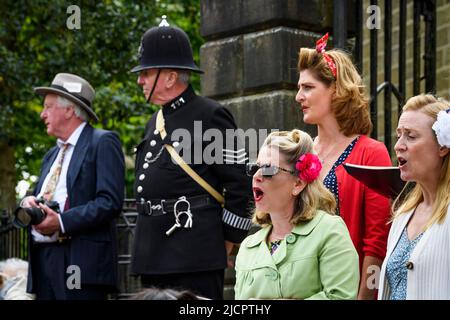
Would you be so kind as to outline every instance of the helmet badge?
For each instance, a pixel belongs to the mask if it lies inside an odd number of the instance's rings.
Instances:
[[[159,27],[166,27],[170,26],[166,19],[168,18],[166,17],[168,16],[164,15],[162,17],[161,23],[160,21]]]

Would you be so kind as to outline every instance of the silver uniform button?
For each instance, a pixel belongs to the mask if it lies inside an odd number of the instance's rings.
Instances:
[[[137,192],[140,193],[143,191],[143,187],[142,186],[138,186],[137,188]]]
[[[159,134],[159,130],[157,129],[154,130],[154,135],[158,135]]]
[[[140,182],[141,181],[145,179],[145,174],[141,174],[139,177]]]
[[[143,165],[143,169],[147,169],[149,166],[149,164],[148,163],[144,163]]]
[[[154,140],[153,139],[150,143],[150,144],[153,148],[156,144],[156,141]]]
[[[152,153],[151,152],[147,152],[146,156],[145,157],[146,159],[150,159],[152,157]]]
[[[177,148],[179,146],[179,142],[174,142],[173,145],[174,148]]]

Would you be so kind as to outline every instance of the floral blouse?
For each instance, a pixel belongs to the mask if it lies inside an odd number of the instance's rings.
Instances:
[[[386,265],[386,274],[391,293],[390,300],[406,300],[407,288],[407,281],[408,261],[413,250],[422,237],[423,233],[422,233],[410,242],[407,233],[407,228],[405,227],[399,240]]]

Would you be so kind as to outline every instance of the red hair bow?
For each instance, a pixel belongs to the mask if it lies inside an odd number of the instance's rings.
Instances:
[[[329,35],[327,32],[323,37],[316,42],[316,50],[317,52],[322,54],[330,69],[334,77],[336,78],[337,74],[337,68],[335,63],[331,57],[326,53],[325,48],[326,47]]]

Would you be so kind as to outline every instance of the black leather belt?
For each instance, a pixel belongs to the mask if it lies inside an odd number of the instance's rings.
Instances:
[[[174,207],[177,202],[180,201],[180,203],[177,208],[179,210],[187,210],[187,205],[186,200],[190,205],[190,209],[197,209],[209,205],[216,203],[218,202],[209,195],[201,195],[197,196],[175,199],[153,199],[147,200],[143,199],[142,201],[136,202],[137,206],[137,211],[140,215],[151,216],[158,216],[174,212]]]

